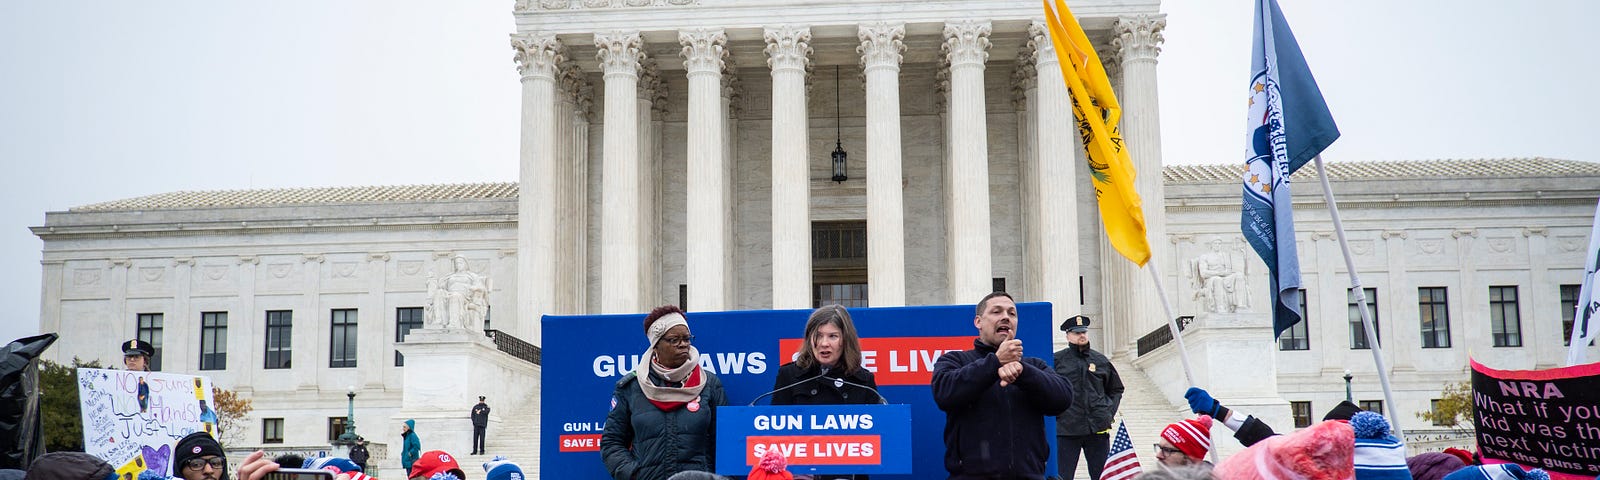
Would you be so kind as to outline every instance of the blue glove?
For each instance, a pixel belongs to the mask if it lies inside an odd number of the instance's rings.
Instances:
[[[1226,419],[1218,414],[1226,410],[1205,390],[1197,387],[1190,387],[1184,394],[1192,411],[1198,414],[1206,414],[1219,419]]]

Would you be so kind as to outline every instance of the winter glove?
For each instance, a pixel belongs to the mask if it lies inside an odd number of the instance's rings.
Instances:
[[[1228,418],[1229,410],[1212,397],[1206,390],[1196,387],[1190,387],[1184,394],[1192,411],[1198,414],[1205,414],[1224,421]]]

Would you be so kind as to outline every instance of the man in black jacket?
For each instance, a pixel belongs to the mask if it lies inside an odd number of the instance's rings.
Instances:
[[[1014,300],[1003,291],[988,294],[979,304],[973,322],[979,333],[972,350],[944,353],[935,364],[931,388],[937,406],[947,414],[944,435],[946,449],[945,464],[950,479],[1044,479],[1049,450],[1044,430],[1044,416],[1060,415],[1072,402],[1072,388],[1041,359],[1023,356],[1022,341],[1015,338],[1018,322]]]
[[[1054,354],[1055,371],[1067,380],[1074,390],[1074,399],[1067,411],[1057,417],[1058,467],[1061,478],[1074,478],[1081,450],[1086,461],[1091,480],[1100,480],[1108,454],[1110,434],[1113,418],[1120,405],[1124,386],[1113,365],[1105,355],[1090,348],[1087,332],[1091,320],[1083,315],[1076,315],[1060,325],[1070,345]]]
[[[471,419],[473,426],[472,455],[477,455],[485,453],[484,443],[486,435],[486,430],[490,408],[485,402],[486,397],[479,395],[479,402],[471,409]]]

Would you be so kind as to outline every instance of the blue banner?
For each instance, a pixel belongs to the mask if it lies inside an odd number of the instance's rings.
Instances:
[[[757,464],[767,449],[779,450],[787,458],[788,471],[795,474],[911,474],[911,441],[912,419],[910,407],[904,404],[891,405],[728,406],[717,410],[717,473],[724,475],[746,475]]]
[[[540,478],[608,479],[598,446],[616,382],[632,369],[647,348],[641,313],[624,315],[546,316],[543,320]],[[862,340],[863,366],[873,371],[882,396],[891,404],[905,404],[910,412],[910,475],[872,475],[876,479],[945,478],[943,432],[945,415],[934,403],[929,385],[934,362],[946,351],[971,349],[976,334],[974,305],[861,308],[849,309]],[[745,405],[774,388],[778,367],[792,358],[811,310],[771,310],[767,311],[691,312],[686,315],[702,365],[721,379],[730,405]],[[1048,303],[1019,303],[1018,338],[1024,341],[1025,355],[1053,362],[1051,307]],[[1046,420],[1047,435],[1054,453],[1054,422]],[[1047,471],[1055,471],[1053,457]]]

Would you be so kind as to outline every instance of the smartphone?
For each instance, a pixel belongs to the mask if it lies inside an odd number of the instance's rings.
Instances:
[[[268,473],[265,480],[334,480],[334,475],[331,470],[319,469],[279,468],[278,470]]]

